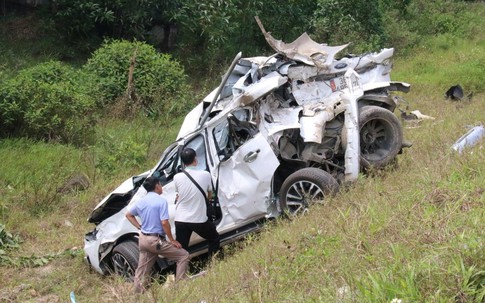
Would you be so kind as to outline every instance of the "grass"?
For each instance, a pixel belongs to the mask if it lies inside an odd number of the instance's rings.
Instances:
[[[84,150],[71,147],[18,140],[4,140],[0,142],[2,165],[0,172],[0,217],[7,230],[21,238],[20,248],[7,251],[14,264],[1,267],[0,302],[65,302],[73,290],[79,302],[386,302],[401,300],[406,302],[483,302],[485,295],[485,210],[485,162],[484,141],[459,155],[450,147],[470,126],[485,123],[484,46],[481,31],[474,41],[458,39],[448,46],[453,37],[439,36],[431,38],[414,52],[413,56],[397,58],[392,78],[412,83],[412,92],[403,96],[407,101],[408,110],[417,110],[436,119],[417,122],[403,121],[405,138],[414,144],[399,156],[397,166],[370,176],[361,175],[357,182],[323,205],[315,206],[306,215],[290,220],[279,220],[267,225],[263,231],[230,248],[225,259],[211,264],[205,277],[167,288],[155,283],[148,294],[138,297],[132,294],[131,284],[113,276],[103,277],[90,270],[83,260],[83,234],[94,227],[85,220],[97,202],[127,177],[152,167],[167,144],[173,140],[182,121],[180,116],[169,126],[166,121],[149,122],[138,117],[129,122],[109,119],[99,125],[96,148]],[[60,194],[55,191],[71,174],[86,173],[91,181],[89,190]],[[466,92],[475,91],[472,101],[445,101],[444,94],[448,87],[460,83]]]

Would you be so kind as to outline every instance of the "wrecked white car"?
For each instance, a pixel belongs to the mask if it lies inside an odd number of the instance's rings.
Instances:
[[[185,147],[191,147],[197,152],[199,169],[210,171],[218,202],[218,214],[215,220],[222,245],[259,228],[264,221],[285,213],[292,215],[305,211],[312,201],[322,200],[325,196],[338,190],[339,184],[355,180],[361,170],[372,167],[381,168],[392,162],[405,146],[400,122],[393,113],[399,99],[390,94],[395,91],[409,91],[409,85],[401,82],[392,82],[390,78],[392,49],[384,49],[379,52],[336,59],[336,54],[347,46],[332,47],[314,42],[305,34],[289,45],[275,40],[261,27],[267,40],[277,53],[273,56],[241,59],[241,55],[236,56],[220,85],[186,116],[176,141],[164,151],[159,162],[149,171],[128,179],[99,203],[88,218],[96,227],[85,236],[86,261],[99,273],[106,274],[112,272],[132,278],[138,261],[138,231],[125,218],[126,206],[137,202],[147,192],[141,185],[150,174],[163,179],[164,189],[162,196],[169,202],[169,213],[173,216],[175,196],[173,177],[182,168],[179,153]],[[190,254],[195,255],[207,252],[206,243],[194,233],[190,243]],[[158,270],[169,266],[166,260],[159,258]]]

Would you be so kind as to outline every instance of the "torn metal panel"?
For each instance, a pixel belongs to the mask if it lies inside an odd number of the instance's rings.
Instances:
[[[246,88],[243,93],[236,97],[233,102],[232,106],[246,106],[250,104],[284,84],[288,81],[288,78],[280,75],[278,72],[272,72],[258,82],[251,85]]]
[[[233,97],[238,95],[244,91],[244,87],[246,87],[253,83],[257,82],[264,75],[261,70],[267,68],[271,68],[279,62],[273,57],[257,56],[259,57],[243,58],[240,59],[229,76],[219,97],[220,100],[224,99],[228,97]],[[213,100],[218,89],[216,88],[202,100],[210,103]]]
[[[351,70],[353,65],[349,65],[338,74],[334,74],[322,73],[318,67],[297,65],[298,66],[290,66],[288,70],[288,76],[291,80],[291,88],[296,101],[301,105],[318,102],[328,97],[333,93],[345,90],[347,87],[343,71]],[[369,91],[389,87],[391,84],[387,65],[374,65],[360,75],[361,82],[365,91]]]
[[[329,46],[315,42],[309,37],[307,33],[304,33],[294,41],[291,43],[285,43],[280,40],[275,39],[267,32],[265,30],[260,20],[256,16],[256,20],[268,44],[277,52],[291,59],[310,65],[328,69],[330,65],[333,61],[337,53],[346,48],[348,44],[337,46]]]
[[[329,85],[322,81],[315,81],[306,83],[297,81],[292,81],[292,89],[293,95],[295,99],[299,105],[313,104],[319,102],[321,102],[332,94],[332,90]]]
[[[288,74],[288,77],[294,81],[296,80],[309,81],[310,81],[321,73],[320,69],[314,66],[302,65],[291,65],[293,66],[289,66],[287,74]]]
[[[391,81],[388,90],[391,91],[400,91],[406,93],[408,93],[410,90],[410,84],[405,82]]]
[[[325,123],[330,120],[334,118],[335,114],[333,108],[333,107],[322,104],[318,104],[317,106],[306,106],[303,111],[303,115],[300,119],[301,128],[300,129],[300,134],[304,141],[305,142],[322,143],[323,134],[325,129]]]
[[[272,146],[277,146],[279,141],[280,132],[287,129],[300,129],[299,117],[302,107],[281,107],[281,100],[272,95],[268,95],[259,107],[259,129],[262,135],[267,138]]]

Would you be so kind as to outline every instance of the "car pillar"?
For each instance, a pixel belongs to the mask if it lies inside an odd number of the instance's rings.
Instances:
[[[360,142],[359,129],[358,112],[357,99],[363,95],[363,89],[360,81],[360,77],[353,69],[349,69],[345,74],[345,79],[347,84],[347,88],[343,90],[341,97],[346,107],[345,114],[345,120],[344,125],[347,132],[347,147],[345,153],[345,182],[351,182],[357,179],[360,169]]]

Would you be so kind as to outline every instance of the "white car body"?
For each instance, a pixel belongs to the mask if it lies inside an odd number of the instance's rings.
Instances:
[[[150,170],[128,179],[100,202],[92,212],[89,221],[96,225],[94,230],[86,234],[85,241],[86,260],[98,273],[105,274],[112,270],[111,255],[115,246],[125,241],[137,241],[138,232],[125,217],[127,207],[146,195],[146,191],[141,184],[146,177],[154,175],[162,178],[164,184],[162,197],[168,200],[170,219],[173,228],[176,195],[172,179],[181,167],[177,152],[184,147],[191,147],[197,152],[199,169],[209,170],[219,200],[220,212],[216,225],[223,242],[228,242],[260,227],[260,222],[279,215],[290,202],[279,191],[279,185],[284,183],[290,173],[282,173],[281,180],[275,181],[275,172],[290,163],[293,171],[305,166],[313,166],[319,162],[333,165],[339,169],[344,181],[350,182],[356,179],[360,169],[359,110],[364,105],[380,105],[392,112],[396,106],[395,100],[388,94],[388,90],[406,90],[410,85],[403,83],[391,82],[390,77],[392,49],[385,49],[378,53],[336,60],[335,55],[347,46],[331,47],[314,42],[307,36],[303,35],[290,45],[276,40],[263,30],[265,37],[278,54],[270,57],[241,58],[237,56],[219,88],[212,92],[186,116],[175,143],[168,147],[157,164]],[[190,242],[190,252],[195,255],[206,251],[203,240],[194,233]],[[289,138],[289,132],[304,148],[296,148]],[[326,139],[332,129],[337,129],[330,145]],[[326,156],[329,150],[339,157],[337,161]],[[323,179],[334,178],[328,173]],[[278,203],[284,197],[285,203]]]

